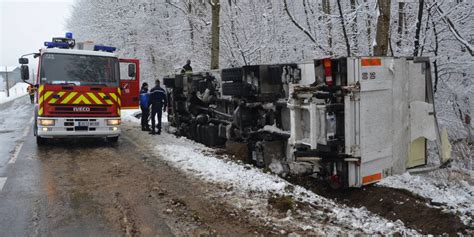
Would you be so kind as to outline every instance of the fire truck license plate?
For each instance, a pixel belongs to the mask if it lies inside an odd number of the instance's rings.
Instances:
[[[95,121],[90,121],[92,122],[86,121],[79,121],[77,126],[99,126],[99,122]]]

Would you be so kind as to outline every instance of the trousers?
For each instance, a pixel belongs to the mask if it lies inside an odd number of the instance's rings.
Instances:
[[[141,124],[142,128],[147,128],[149,127],[148,120],[149,122],[150,111],[149,107],[143,107],[141,106],[142,115],[141,120]]]
[[[158,104],[152,104],[151,113],[151,122],[153,132],[155,129],[155,127],[159,130],[157,131],[161,131],[162,119],[162,105]],[[156,116],[158,119],[158,123],[156,127],[155,125],[155,120]]]

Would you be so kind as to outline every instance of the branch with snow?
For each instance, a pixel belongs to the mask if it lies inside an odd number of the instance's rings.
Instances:
[[[435,3],[436,9],[441,18],[448,26],[450,30],[457,40],[466,47],[471,56],[474,56],[474,46],[473,46],[466,40],[461,35],[454,24],[450,19],[444,12],[441,8],[439,4],[436,1]]]
[[[310,32],[308,31],[298,23],[290,12],[288,8],[287,0],[283,0],[284,2],[284,9],[287,14],[294,25],[304,33],[318,48],[324,51],[324,49],[320,46],[317,44],[316,39],[312,36]]]

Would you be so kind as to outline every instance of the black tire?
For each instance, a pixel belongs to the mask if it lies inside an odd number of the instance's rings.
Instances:
[[[34,123],[33,128],[34,136],[37,136],[38,128],[37,122],[38,118],[37,111],[35,108],[35,112]]]
[[[231,96],[248,96],[252,94],[250,85],[245,83],[223,83],[222,86],[222,95]]]
[[[119,136],[115,136],[117,137],[108,137],[106,138],[107,142],[113,143],[117,143],[119,138]]]
[[[230,68],[226,69],[222,69],[221,72],[221,79],[222,81],[231,82],[241,82],[243,78],[243,75],[242,68]]]
[[[39,146],[45,145],[46,143],[46,138],[43,138],[39,136],[36,136],[36,144]]]

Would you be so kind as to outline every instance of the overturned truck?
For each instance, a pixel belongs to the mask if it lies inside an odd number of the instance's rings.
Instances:
[[[376,182],[387,176],[402,173],[411,168],[426,165],[428,140],[434,141],[443,161],[449,159],[449,146],[439,131],[435,115],[431,79],[430,64],[428,58],[352,57],[332,59],[326,58],[298,64],[254,65],[199,73],[170,75],[163,79],[169,95],[168,118],[171,126],[175,127],[177,135],[184,136],[209,146],[217,146],[243,150],[244,158],[257,166],[269,168],[277,173],[290,174],[313,174],[336,188],[358,187]]]

